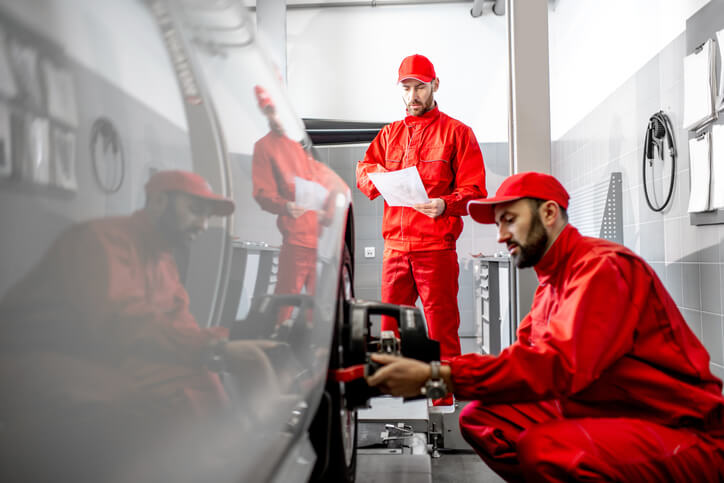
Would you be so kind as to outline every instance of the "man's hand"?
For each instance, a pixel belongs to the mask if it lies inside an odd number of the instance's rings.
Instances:
[[[293,202],[291,201],[290,201],[286,203],[286,208],[289,215],[296,219],[297,218],[303,214],[306,210],[304,208],[300,207]]]
[[[429,364],[413,359],[380,354],[374,354],[370,357],[374,361],[384,365],[371,376],[366,378],[367,383],[371,386],[376,386],[383,392],[394,396],[411,397],[420,395],[421,389],[430,377],[431,373]]]
[[[414,205],[412,208],[424,214],[429,217],[434,218],[438,217],[445,211],[446,207],[445,201],[440,198],[434,198],[427,203]]]
[[[263,340],[233,340],[226,343],[222,354],[227,365],[227,369],[231,372],[239,371],[244,372],[248,371],[250,367],[254,367],[257,372],[272,376],[274,373],[271,362],[264,351],[273,349],[286,345],[275,341]]]
[[[284,395],[290,386],[290,374],[284,373],[277,373],[266,351],[283,349],[286,344],[265,340],[231,340],[226,343],[223,352],[224,361],[229,375],[237,384],[239,393],[243,395],[245,404],[250,410],[254,417],[262,421],[278,421],[279,402],[284,400]]]

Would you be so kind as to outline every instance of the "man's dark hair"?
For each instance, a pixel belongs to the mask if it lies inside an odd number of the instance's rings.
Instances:
[[[531,208],[533,211],[537,212],[538,208],[544,203],[550,200],[546,200],[537,198],[528,198]],[[562,217],[565,222],[568,222],[568,217],[566,209],[559,205],[559,209]]]

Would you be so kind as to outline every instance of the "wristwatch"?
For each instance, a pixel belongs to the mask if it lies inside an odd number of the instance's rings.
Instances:
[[[448,392],[447,387],[444,380],[440,374],[441,363],[437,361],[430,362],[431,373],[430,377],[421,390],[422,394],[431,399],[439,399],[445,397]]]

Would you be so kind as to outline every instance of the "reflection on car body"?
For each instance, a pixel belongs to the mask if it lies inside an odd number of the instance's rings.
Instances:
[[[350,189],[314,156],[300,120],[294,114],[272,67],[254,40],[253,26],[240,2],[165,0],[98,2],[87,0],[7,0],[0,8],[0,150],[0,213],[5,229],[0,231],[0,383],[4,396],[0,404],[0,472],[6,481],[200,481],[306,481],[311,478],[341,481],[354,479],[355,412],[343,404],[344,385],[328,381],[328,371],[342,363],[340,335],[347,301],[353,297]],[[154,233],[142,214],[155,199],[144,188],[153,175],[178,170],[200,174],[216,192],[234,200],[237,210],[230,216],[211,219],[194,242],[163,249],[157,259],[143,254],[154,252],[154,234],[129,240],[128,232]],[[269,117],[260,111],[254,87],[263,86],[275,105],[274,121],[284,137],[265,139],[268,150],[294,145],[296,187],[287,195],[304,210],[298,228],[279,230],[278,213],[265,210],[254,166],[254,146],[269,133]],[[113,127],[113,141],[93,135],[98,119]],[[216,341],[231,331],[229,346]],[[107,254],[116,254],[109,270]]]
[[[282,236],[282,242],[279,254],[279,263],[275,294],[290,294],[301,293],[303,288],[307,294],[314,295],[316,283],[317,247],[320,229],[329,224],[333,213],[334,196],[341,191],[344,184],[340,178],[326,166],[314,159],[299,143],[287,137],[283,126],[277,117],[275,104],[266,90],[260,86],[254,87],[260,109],[268,119],[270,131],[255,143],[252,162],[253,196],[261,208],[277,215],[276,223]],[[279,323],[285,321],[291,313],[291,306],[280,311]]]

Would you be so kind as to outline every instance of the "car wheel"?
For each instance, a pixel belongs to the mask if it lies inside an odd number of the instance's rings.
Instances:
[[[320,405],[310,428],[310,436],[318,458],[313,472],[312,481],[322,482],[351,483],[355,481],[357,438],[357,411],[346,408],[345,397],[345,384],[328,378]],[[342,367],[344,362],[344,336],[347,323],[347,303],[353,296],[352,273],[352,263],[349,248],[345,245],[338,289],[337,306],[337,319],[331,348],[329,369],[333,370]]]

